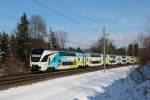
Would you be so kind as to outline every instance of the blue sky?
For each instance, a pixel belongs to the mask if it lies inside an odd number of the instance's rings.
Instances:
[[[116,42],[114,43],[120,46],[125,46],[130,42],[137,37],[137,34],[141,33],[144,29],[144,25],[147,18],[150,17],[150,0],[58,0],[79,12],[85,16],[91,19],[93,22],[87,20],[79,16],[75,13],[54,2],[54,0],[37,0],[48,6],[54,9],[75,20],[85,25],[80,25],[70,21],[61,16],[46,9],[36,4],[30,0],[1,0],[0,7],[0,13],[2,13],[6,15],[15,17],[19,19],[21,15],[22,15],[24,11],[28,16],[29,19],[32,15],[40,14],[43,17],[46,23],[49,28],[51,26],[53,30],[62,30],[67,32],[69,41],[68,45],[74,46],[78,46],[78,45],[84,48],[89,47],[93,42],[97,40],[98,37],[102,36],[102,27],[106,25],[106,31],[111,35],[107,36]],[[12,31],[16,26],[18,22],[17,20],[13,20],[0,16],[0,30]],[[98,30],[100,32],[96,32],[94,31],[89,29],[88,27],[92,27]]]

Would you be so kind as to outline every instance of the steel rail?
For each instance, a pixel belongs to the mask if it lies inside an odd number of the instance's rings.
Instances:
[[[35,82],[41,81],[44,80],[57,78],[67,76],[75,75],[84,73],[96,71],[101,70],[103,70],[103,67],[99,66],[97,67],[89,67],[82,69],[75,69],[63,70],[57,71],[46,73],[35,73],[37,74],[30,73],[18,74],[17,76],[17,74],[11,77],[12,76],[8,76],[4,78],[4,76],[1,80],[0,78],[0,90],[5,89],[16,86],[19,86],[23,84],[24,85],[29,84]],[[127,66],[129,65],[116,65],[118,66],[114,65],[116,66],[107,66],[107,69],[109,69],[121,67]]]

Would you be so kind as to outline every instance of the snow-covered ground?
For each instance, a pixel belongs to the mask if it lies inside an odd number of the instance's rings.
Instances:
[[[7,90],[0,91],[0,100],[134,100],[138,98],[140,99],[138,100],[146,100],[144,99],[150,100],[147,94],[147,90],[144,95],[146,97],[140,96],[139,97],[136,95],[141,94],[142,96],[141,88],[144,92],[145,91],[141,84],[138,88],[133,87],[137,84],[133,82],[130,78],[126,78],[129,72],[130,72],[129,68],[130,66],[126,67],[118,68],[108,70],[104,73],[103,71],[99,71],[78,75],[68,76],[66,77],[54,79],[25,86],[21,86],[16,88],[12,88]],[[150,90],[150,85],[149,87],[150,81],[145,82],[147,83],[142,83],[145,84]],[[133,93],[135,93],[134,95],[133,97]]]

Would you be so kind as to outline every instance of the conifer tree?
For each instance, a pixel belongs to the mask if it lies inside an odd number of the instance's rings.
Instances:
[[[50,37],[51,45],[53,49],[59,49],[60,48],[57,35],[55,32],[51,32]]]
[[[1,55],[0,53],[1,57],[1,62],[4,63],[7,59],[9,55],[8,54],[8,38],[9,38],[7,33],[3,32],[0,36],[0,40],[1,48],[0,47],[1,51],[0,49]]]
[[[17,57],[20,59],[25,62],[25,69],[28,69],[28,65],[27,62],[28,64],[29,54],[28,56],[29,48],[28,50],[29,46],[28,45],[29,41],[28,26],[29,24],[26,14],[24,13],[20,20],[20,22],[17,27]]]
[[[78,52],[83,52],[83,50],[78,46],[76,50]]]
[[[11,51],[12,52],[14,57],[16,57],[16,51],[17,45],[16,43],[17,39],[16,41],[16,36],[12,34],[10,38]]]

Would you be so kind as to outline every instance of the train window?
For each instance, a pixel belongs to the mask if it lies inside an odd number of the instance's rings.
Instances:
[[[60,52],[59,54],[62,56],[76,56],[76,53],[68,52]]]
[[[36,54],[32,54],[31,57],[31,61],[34,62],[39,62],[39,61],[41,57],[41,55]]]
[[[100,63],[100,61],[92,61],[92,64],[96,64]]]
[[[31,61],[34,62],[39,62],[40,58],[41,57],[32,57],[31,55]]]
[[[53,59],[55,62],[56,58],[56,57],[54,57]]]
[[[126,56],[122,56],[122,58],[126,58]]]
[[[49,56],[50,55],[45,55],[47,56],[44,56],[41,62],[46,62]]]
[[[116,56],[112,55],[114,56],[109,56],[112,58],[116,58]]]
[[[73,65],[73,62],[62,62],[62,64],[63,66],[68,65]]]
[[[61,66],[61,60],[58,60],[58,66]]]
[[[101,55],[99,54],[91,54],[91,57],[101,57]]]

